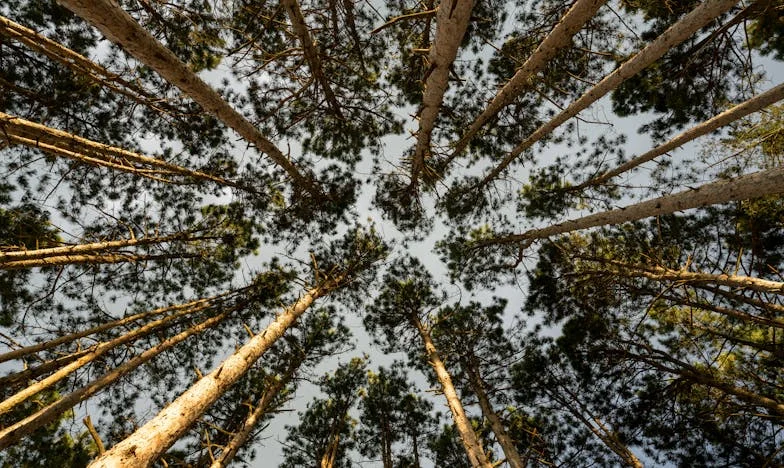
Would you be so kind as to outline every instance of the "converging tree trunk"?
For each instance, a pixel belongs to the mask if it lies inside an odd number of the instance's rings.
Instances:
[[[549,134],[562,124],[617,87],[626,80],[637,74],[660,58],[669,50],[687,39],[700,29],[731,8],[736,4],[737,0],[706,0],[698,5],[694,10],[687,14],[639,52],[589,90],[548,122],[539,127],[534,133],[519,144],[495,167],[483,178],[476,188],[482,188],[494,179],[520,155],[534,144]]]
[[[416,187],[420,176],[425,168],[425,160],[430,157],[432,132],[448,85],[449,74],[468,26],[473,5],[473,0],[444,0],[439,4],[436,16],[436,34],[428,56],[429,68],[426,75],[422,105],[419,111],[419,128],[417,132],[417,141],[412,159],[411,176],[411,186]]]
[[[259,333],[227,359],[215,370],[198,381],[151,420],[127,438],[110,449],[91,464],[92,468],[123,466],[149,466],[183,434],[206,410],[212,404],[252,366],[266,351],[318,298],[328,294],[340,287],[345,278],[343,273],[307,291],[297,302],[286,309],[263,332]]]
[[[419,333],[423,341],[427,357],[440,383],[454,422],[459,434],[469,460],[473,467],[492,468],[492,464],[488,460],[478,439],[465,413],[456,390],[452,382],[451,377],[439,355],[428,330],[418,317],[412,314],[409,320],[411,324]]]
[[[289,175],[294,185],[317,199],[321,199],[321,190],[311,178],[303,174],[272,142],[262,135],[256,127],[232,107],[214,90],[191,70],[171,51],[159,42],[116,3],[111,0],[58,0],[61,4],[89,22],[104,34],[108,39],[122,47],[137,59],[154,70],[172,84],[176,86],[208,112],[234,130],[248,142],[256,146],[258,150],[266,154]]]
[[[532,80],[559,51],[570,44],[573,36],[594,16],[606,0],[577,0],[516,72],[514,76],[500,89],[493,99],[469,127],[455,145],[452,153],[449,157],[447,164],[462,153],[476,134],[505,107],[514,101],[514,99],[530,89]]]

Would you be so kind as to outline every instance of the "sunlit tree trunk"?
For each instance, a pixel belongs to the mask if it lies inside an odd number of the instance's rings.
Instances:
[[[465,413],[456,390],[452,382],[451,377],[439,355],[428,330],[416,315],[412,315],[409,319],[413,327],[417,329],[423,341],[427,356],[440,383],[450,411],[471,465],[475,467],[492,468],[492,464],[488,460],[474,431]]]
[[[104,253],[106,254],[84,255],[75,255],[55,256],[38,259],[13,261],[0,263],[0,269],[5,270],[10,270],[68,265],[88,265],[130,263],[176,259],[195,258],[199,257],[199,254],[191,253],[163,254],[152,255],[142,254],[120,253]]]
[[[92,24],[111,41],[121,46],[138,60],[153,69],[169,82],[176,86],[208,112],[234,130],[248,142],[256,146],[258,150],[266,154],[289,175],[294,185],[316,198],[321,197],[321,190],[311,178],[303,174],[272,142],[262,135],[256,127],[235,110],[214,90],[191,70],[171,51],[159,42],[116,3],[111,0],[59,0],[60,3]]]
[[[422,104],[419,113],[419,127],[417,133],[417,141],[414,151],[411,170],[412,186],[417,187],[417,182],[425,167],[425,160],[430,157],[432,132],[448,85],[449,74],[466,31],[470,19],[473,6],[473,0],[442,0],[439,5],[436,15],[436,30],[435,37],[428,56],[429,68],[426,74]]]
[[[681,133],[667,142],[621,165],[600,175],[568,189],[570,191],[578,191],[588,187],[600,185],[610,179],[626,172],[658,157],[701,136],[708,134],[735,121],[775,103],[784,98],[784,83],[735,106],[696,126]]]
[[[129,360],[78,390],[71,393],[22,420],[0,431],[0,451],[30,434],[39,428],[56,420],[64,412],[110,385],[148,361],[193,335],[200,333],[215,326],[228,317],[234,312],[243,308],[247,304],[240,304],[230,308],[195,325],[149,349]],[[132,463],[121,466],[139,466]]]
[[[598,83],[548,122],[539,127],[534,133],[519,144],[506,156],[502,162],[491,170],[479,184],[480,188],[497,178],[503,170],[532,145],[551,133],[562,124],[608,93],[617,88],[621,83],[635,75],[660,58],[669,50],[687,39],[737,3],[737,0],[704,0],[695,9],[683,17],[643,49]]]
[[[185,177],[194,181],[212,182],[219,185],[233,187],[252,192],[256,190],[221,177],[193,170],[155,158],[90,140],[73,134],[0,112],[0,128],[3,132],[3,136],[11,142],[42,150],[55,156],[62,157],[92,165],[101,166],[171,183],[165,177],[175,175]]]
[[[449,158],[449,162],[461,154],[475,135],[506,106],[513,102],[516,97],[531,89],[531,81],[560,50],[570,44],[572,38],[596,13],[606,0],[577,0],[512,77],[498,92],[489,104],[474,121],[455,145],[453,152]]]
[[[477,241],[470,245],[471,249],[485,246],[528,242],[570,232],[599,226],[619,224],[649,217],[673,213],[679,211],[732,201],[757,198],[763,196],[784,193],[784,168],[774,168],[730,179],[717,181],[674,194],[652,199],[622,208],[594,214],[539,229],[533,229],[520,234],[496,237]]]
[[[91,464],[92,467],[139,466],[149,466],[193,425],[200,416],[253,365],[318,298],[328,294],[340,286],[345,276],[340,275],[323,283],[307,292],[294,304],[286,309],[262,332],[256,335],[230,357],[223,361],[217,369],[202,378],[148,422],[127,438],[110,449]]]

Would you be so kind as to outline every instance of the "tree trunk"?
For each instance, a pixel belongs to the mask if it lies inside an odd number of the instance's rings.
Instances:
[[[285,9],[288,15],[295,34],[299,40],[306,60],[309,66],[311,73],[319,84],[323,91],[327,102],[334,115],[339,119],[344,120],[341,110],[341,107],[333,91],[328,78],[324,72],[320,56],[320,52],[312,40],[301,9],[297,0],[281,0],[281,4]]]
[[[13,444],[40,428],[54,421],[64,412],[93,395],[143,364],[183,341],[192,335],[200,333],[218,324],[234,312],[246,306],[248,304],[241,304],[230,308],[225,311],[189,328],[154,347],[145,351],[76,391],[71,393],[28,417],[0,431],[0,450]],[[130,463],[122,466],[139,466],[136,464]]]
[[[775,87],[727,110],[704,122],[678,135],[667,142],[615,168],[587,181],[567,189],[569,191],[578,191],[588,187],[600,185],[608,180],[654,159],[701,136],[705,135],[748,115],[784,99],[784,82]]]
[[[713,312],[749,323],[753,323],[774,328],[784,329],[784,319],[773,317],[769,318],[755,315],[739,310],[723,307],[706,302],[698,302],[677,296],[667,295],[656,295],[663,299],[669,300],[679,305],[691,308],[705,310]]]
[[[3,393],[19,387],[25,385],[32,380],[52,372],[90,353],[90,350],[81,350],[70,354],[52,359],[34,367],[27,368],[21,371],[13,373],[0,377],[0,389],[3,389]]]
[[[774,168],[730,179],[717,181],[681,192],[652,199],[622,208],[590,215],[539,229],[534,229],[518,234],[492,238],[472,243],[471,248],[480,248],[485,246],[517,243],[541,239],[578,230],[605,225],[613,225],[659,215],[669,214],[679,211],[732,201],[757,198],[763,196],[784,193],[784,168]]]
[[[193,72],[175,54],[160,43],[115,2],[111,0],[57,0],[63,5],[92,24],[107,38],[122,47],[142,63],[153,69],[169,82],[176,86],[197,103],[207,112],[233,129],[248,142],[256,146],[258,150],[266,154],[289,175],[296,187],[307,192],[317,200],[321,199],[322,191],[312,179],[303,174],[299,170],[274,144],[261,134],[255,126],[234,109],[214,90]]]
[[[122,466],[149,466],[192,426],[209,406],[213,403],[241,377],[292,324],[320,297],[327,294],[340,287],[345,276],[341,275],[335,279],[331,279],[308,291],[294,304],[283,311],[263,332],[258,334],[227,359],[215,370],[198,381],[145,425],[96,459],[90,466],[94,468]]]
[[[672,48],[684,41],[737,3],[737,0],[704,0],[695,9],[683,17],[643,49],[602,80],[565,109],[548,122],[541,126],[530,136],[518,145],[506,156],[502,162],[488,173],[476,188],[482,188],[497,177],[515,159],[534,144],[549,134],[562,124],[608,93],[612,91],[625,81],[638,73],[656,61]]]
[[[56,156],[64,157],[88,164],[103,166],[147,177],[158,174],[163,176],[175,174],[195,180],[215,183],[219,185],[232,187],[256,193],[256,190],[220,177],[193,170],[155,158],[90,140],[73,134],[0,112],[0,129],[11,142],[41,149]]]
[[[227,466],[245,443],[249,440],[255,426],[260,422],[262,417],[267,414],[273,402],[279,394],[293,378],[298,368],[304,361],[304,356],[300,359],[293,360],[286,372],[281,378],[276,378],[264,391],[260,399],[256,404],[255,408],[249,413],[239,430],[234,433],[229,441],[223,449],[219,457],[211,464],[211,468],[223,468]]]
[[[508,463],[511,468],[526,468],[512,440],[507,433],[500,419],[494,410],[485,391],[484,386],[476,365],[476,359],[472,357],[469,362],[467,362],[464,369],[468,377],[470,386],[473,392],[477,397],[481,410],[484,416],[489,422],[498,443],[501,447]]]
[[[0,270],[11,270],[69,265],[82,265],[86,264],[91,265],[125,263],[132,263],[173,259],[197,258],[202,255],[189,253],[149,255],[145,254],[140,255],[127,253],[106,253],[108,254],[67,255],[47,257],[38,259],[11,261],[0,263]]]
[[[411,324],[417,329],[423,341],[427,356],[433,368],[440,383],[449,408],[469,460],[473,467],[492,468],[492,464],[488,460],[474,431],[465,413],[450,376],[433,343],[428,330],[416,315],[411,315],[410,320]]]
[[[85,76],[94,82],[111,90],[130,98],[136,102],[158,111],[174,115],[180,113],[163,100],[155,96],[138,86],[107,70],[102,66],[56,42],[32,30],[14,22],[0,15],[0,34],[7,36],[46,56],[52,60],[66,67],[77,75]]]
[[[442,0],[438,7],[436,15],[436,34],[428,58],[430,67],[426,74],[422,105],[419,111],[419,128],[417,132],[417,141],[412,159],[411,178],[411,186],[416,187],[419,179],[425,167],[425,160],[430,157],[432,132],[448,85],[449,74],[468,25],[473,5],[473,0]]]
[[[189,308],[151,322],[130,332],[108,341],[95,345],[90,352],[69,363],[44,379],[40,380],[0,402],[0,415],[4,414],[26,399],[64,379],[80,368],[94,361],[119,346],[149,335],[162,328],[171,325],[179,318],[205,310],[213,304],[208,301],[191,308]]]
[[[514,75],[501,89],[454,146],[453,152],[449,157],[447,164],[462,153],[476,134],[505,107],[514,101],[513,100],[531,88],[531,81],[560,50],[570,44],[573,36],[593,17],[606,0],[577,0]]]

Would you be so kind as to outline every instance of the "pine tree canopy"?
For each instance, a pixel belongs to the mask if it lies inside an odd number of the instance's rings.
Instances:
[[[5,0],[0,3],[0,467],[461,467],[784,467],[784,1],[762,0]]]

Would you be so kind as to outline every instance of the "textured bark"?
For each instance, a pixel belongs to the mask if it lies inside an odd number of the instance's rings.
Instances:
[[[500,445],[508,463],[511,468],[525,468],[525,465],[514,445],[514,443],[507,433],[502,422],[493,408],[485,390],[484,385],[476,367],[474,362],[469,362],[465,367],[466,374],[468,375],[469,383],[473,393],[477,396],[480,408],[484,416],[488,421],[499,445]]]
[[[412,159],[411,178],[411,186],[416,187],[425,165],[425,160],[430,158],[431,136],[448,84],[449,73],[455,59],[469,22],[473,5],[473,0],[444,0],[439,4],[436,16],[436,33],[428,58],[430,68],[426,77],[422,105],[419,111],[419,127],[417,133],[417,141]]]
[[[151,322],[130,332],[108,341],[95,345],[90,352],[69,363],[44,379],[40,380],[0,402],[0,416],[35,394],[48,388],[69,376],[82,367],[94,361],[117,347],[131,342],[151,334],[174,323],[179,318],[202,311],[212,305],[209,300],[202,303]]]
[[[278,395],[293,378],[297,370],[304,360],[304,357],[301,359],[294,360],[282,377],[277,379],[265,389],[260,399],[244,421],[240,429],[234,433],[229,441],[223,449],[219,457],[211,464],[211,468],[223,468],[229,465],[231,461],[240,449],[250,438],[255,427],[262,418],[270,409],[271,405]]]
[[[231,387],[318,298],[331,292],[341,286],[344,276],[329,280],[305,293],[296,303],[286,309],[262,332],[256,335],[231,356],[222,362],[218,368],[202,378],[137,431],[96,459],[90,466],[94,468],[124,466],[149,466],[192,426],[210,405]]]
[[[476,134],[505,107],[511,103],[519,96],[530,89],[531,81],[560,50],[570,44],[573,36],[593,17],[606,0],[577,0],[518,70],[512,78],[500,89],[496,95],[454,146],[453,152],[448,159],[447,164],[462,153]]]
[[[504,236],[478,241],[472,244],[470,248],[480,248],[485,246],[525,242],[597,226],[612,225],[659,215],[668,214],[688,209],[740,200],[751,199],[769,195],[784,193],[784,168],[774,168],[730,179],[717,181],[674,194],[652,199],[622,208],[599,213],[564,222],[540,229],[533,229],[520,234]]]
[[[132,263],[151,261],[156,261],[173,259],[196,258],[201,254],[182,253],[174,254],[163,254],[155,255],[123,253],[107,253],[103,254],[83,254],[54,256],[36,259],[9,261],[0,263],[0,270],[10,270],[68,265],[82,265],[86,264],[91,265],[103,264]]]
[[[745,289],[768,293],[784,294],[784,282],[780,282],[745,276],[686,271],[685,269],[676,270],[658,266],[650,266],[630,264],[617,261],[607,260],[603,262],[617,269],[617,273],[624,276],[643,277],[655,280],[661,280],[688,283],[706,283]]]
[[[192,335],[200,333],[216,325],[225,319],[233,312],[245,306],[238,305],[195,325],[147,350],[105,374],[89,384],[51,404],[28,417],[0,431],[0,450],[10,446],[39,428],[54,421],[64,412],[93,395],[146,362],[183,341]],[[138,466],[133,463],[120,466]]]
[[[0,355],[0,363],[15,359],[25,357],[38,352],[50,349],[63,344],[70,343],[78,339],[112,329],[141,319],[187,308],[193,307],[197,307],[210,301],[213,301],[244,290],[244,288],[239,290],[233,291],[208,298],[201,299],[187,303],[164,307],[136,314],[120,319],[105,323],[95,327],[82,331],[62,336],[55,339],[4,353]]]
[[[696,126],[678,135],[667,142],[621,165],[596,177],[568,189],[570,191],[578,191],[587,187],[600,185],[608,180],[654,159],[701,136],[705,135],[759,110],[775,103],[784,98],[784,83],[735,106]]]
[[[520,155],[534,144],[549,134],[562,124],[617,87],[626,80],[638,73],[664,55],[668,50],[687,39],[700,29],[731,8],[736,4],[738,0],[704,0],[695,9],[683,17],[643,49],[602,80],[565,109],[548,122],[539,127],[534,133],[519,144],[505,157],[503,161],[489,172],[478,185],[483,187],[493,180]]]
[[[171,114],[178,113],[168,103],[134,84],[125,80],[120,76],[111,72],[88,58],[32,30],[14,22],[0,15],[0,33],[17,41],[59,63],[78,75],[86,77],[98,84],[130,98],[137,102],[153,109]]]
[[[154,70],[170,83],[176,86],[208,112],[234,130],[245,140],[267,155],[289,175],[294,185],[318,199],[323,195],[320,189],[312,179],[301,173],[297,167],[270,141],[260,133],[256,127],[235,110],[214,90],[193,72],[172,52],[160,43],[117,4],[112,0],[57,0],[63,5],[92,24],[111,41],[121,46],[138,60]]]
[[[97,142],[17,117],[0,112],[0,133],[10,142],[41,149],[50,154],[94,165],[103,166],[147,177],[178,175],[198,181],[212,182],[220,185],[233,187],[252,192],[256,190],[217,176],[193,170],[155,158]]]
[[[410,319],[411,324],[417,329],[423,341],[427,356],[440,383],[454,422],[459,434],[469,460],[473,467],[492,468],[492,464],[488,460],[478,439],[465,413],[455,388],[452,382],[451,377],[442,361],[427,329],[417,316],[412,315]]]
[[[334,115],[342,120],[343,116],[341,111],[341,107],[333,91],[328,78],[324,72],[320,56],[320,52],[314,43],[311,37],[302,12],[297,0],[281,0],[281,4],[285,9],[292,25],[295,34],[299,40],[301,46],[306,60],[309,66],[311,73],[319,84],[325,96],[327,102]]]

